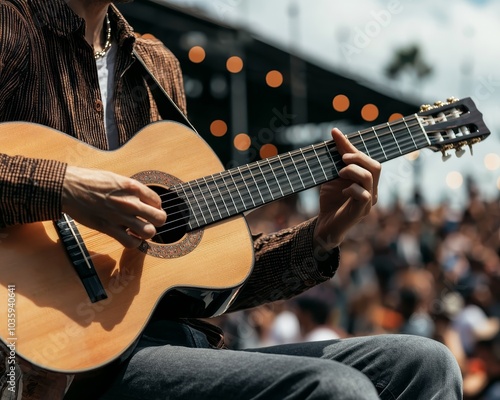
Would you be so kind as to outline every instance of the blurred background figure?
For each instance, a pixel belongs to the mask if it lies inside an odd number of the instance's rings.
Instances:
[[[341,337],[338,332],[334,329],[332,321],[332,311],[328,302],[321,298],[306,296],[299,296],[295,301],[296,312],[300,328],[302,341],[315,341],[337,339]]]

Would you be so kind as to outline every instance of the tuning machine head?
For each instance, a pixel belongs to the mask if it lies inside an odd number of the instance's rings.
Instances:
[[[420,107],[420,111],[422,112],[432,110],[438,108],[457,102],[461,101],[460,100],[452,96],[447,98],[446,102],[440,101],[435,101],[433,105],[427,104],[425,104]]]

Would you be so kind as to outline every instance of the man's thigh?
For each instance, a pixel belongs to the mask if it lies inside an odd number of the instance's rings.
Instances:
[[[283,354],[332,360],[359,371],[369,379],[376,388],[382,399],[462,399],[462,383],[460,371],[457,362],[449,350],[442,344],[434,340],[411,335],[376,335],[319,342],[311,342],[276,346],[251,350],[274,354]]]
[[[355,399],[378,399],[376,391],[370,381],[361,373],[355,369],[335,361],[313,357],[272,353],[195,348],[168,345],[157,339],[144,336],[136,350],[102,399],[184,399],[189,400],[232,399],[336,399],[340,400]]]

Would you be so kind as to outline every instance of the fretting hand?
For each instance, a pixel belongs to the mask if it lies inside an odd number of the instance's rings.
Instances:
[[[323,251],[330,251],[341,243],[348,231],[368,214],[373,206],[377,201],[377,188],[381,170],[381,164],[356,149],[338,129],[332,129],[332,135],[339,153],[346,166],[339,171],[339,178],[322,185],[320,189],[320,209],[314,235],[314,248]]]

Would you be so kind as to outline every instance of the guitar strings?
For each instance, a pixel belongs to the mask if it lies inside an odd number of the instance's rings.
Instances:
[[[213,174],[210,183],[217,185],[217,181],[222,181],[226,186],[227,190],[217,191],[221,197],[223,204],[220,203],[213,195],[207,179],[203,178],[204,180],[200,185],[200,180],[192,181],[196,183],[194,191],[190,185],[191,192],[195,197],[200,195],[204,198],[207,209],[211,215],[211,209],[210,205],[206,200],[204,194],[207,194],[208,199],[214,199],[213,205],[216,207],[220,217],[223,218],[219,208],[220,204],[225,208],[229,215],[231,214],[227,208],[227,206],[224,201],[223,195],[231,192],[225,181],[222,171],[217,179]],[[227,174],[226,170],[226,176],[231,177],[235,186],[237,190],[242,189],[242,192],[244,186],[241,185],[242,181],[245,186],[246,189],[251,193],[246,182],[250,177],[245,178],[242,174],[241,177],[243,179],[237,179],[238,185],[233,175]],[[292,158],[291,163],[285,164],[281,162],[282,166],[278,168],[274,168],[270,163],[269,166],[269,170],[266,170],[266,173],[272,172],[276,171],[274,170],[283,171],[283,166],[292,166],[296,167],[294,160]],[[179,192],[180,189],[182,189],[187,198],[187,202],[193,206],[195,205],[189,198],[186,192],[181,185],[176,185],[171,189],[174,189],[178,195],[182,197],[182,196]],[[401,141],[401,146],[395,143],[390,146],[390,148],[385,147],[388,153],[393,149],[398,148],[398,153],[401,153],[402,151],[401,147],[405,147],[407,145]],[[288,175],[286,170],[284,174],[273,174],[276,178],[276,183],[270,182],[273,187],[277,186],[280,187],[279,182],[279,178],[283,177]],[[322,172],[325,173],[323,169],[319,170],[317,166],[312,166],[316,169],[314,174],[311,169],[313,181],[309,186],[314,186],[315,184],[319,184],[324,182],[315,182],[314,178],[315,173]],[[255,185],[258,190],[258,184],[266,180],[258,180],[253,177],[253,173],[249,182],[250,186]],[[293,192],[302,190],[305,188],[303,184],[301,188],[297,190],[294,189],[293,186],[297,186],[298,181],[296,179],[295,182],[288,181],[292,187]],[[406,148],[405,151],[408,152],[412,150],[416,150],[415,145],[413,138],[412,140],[408,140],[411,146],[410,148]],[[305,161],[313,159],[318,159],[318,155],[316,153],[310,157],[305,157]],[[310,149],[312,150],[305,150],[304,154],[300,153],[296,153],[295,155],[303,155],[307,153],[315,150],[315,148]],[[198,202],[197,203],[199,208],[202,213],[202,216],[206,223],[206,218],[203,216],[203,212],[202,208]],[[172,216],[182,211],[177,212],[173,212],[169,214],[171,220],[172,220]],[[237,207],[231,195],[231,200],[232,201],[235,209],[237,210]],[[244,200],[241,195],[240,197],[245,208],[247,208],[244,202]],[[333,164],[342,160],[339,159],[337,160],[332,160]],[[378,151],[378,155],[382,155],[384,153],[382,149],[382,152]],[[257,168],[253,168],[256,172],[258,167],[260,171],[261,169],[259,164]],[[266,184],[271,193],[271,190],[268,184],[269,182],[266,182]],[[198,215],[195,211],[195,219],[198,219],[197,216]],[[251,168],[246,169],[251,173]],[[205,190],[201,187],[206,185]],[[177,201],[177,199],[173,199],[170,201]],[[334,178],[332,176],[331,178],[327,178],[327,180]],[[262,200],[266,202],[261,195]],[[303,162],[301,159],[298,163]],[[325,143],[333,143],[331,141]],[[319,167],[322,167],[321,162]],[[212,214],[212,219],[215,219]],[[317,148],[320,148],[318,146],[314,146]],[[273,162],[277,162],[274,159]],[[199,200],[203,203],[203,200]],[[230,199],[227,199],[229,203]],[[272,202],[272,199],[268,200]],[[261,171],[258,172],[261,174]],[[241,172],[241,168],[239,172]],[[256,192],[254,189],[254,193]],[[272,192],[271,195],[272,198]]]
[[[385,136],[390,135],[394,136],[394,144],[384,149],[389,153],[397,147],[401,155],[406,154],[411,152],[415,146],[415,141],[411,133],[417,133],[428,141],[428,137],[420,124],[417,114],[405,118],[418,123],[412,123],[408,124],[404,118],[393,123],[389,123],[368,129],[351,133],[346,136],[354,146],[363,145],[368,152],[365,141],[362,136],[373,132],[373,136],[366,136],[366,142],[375,140],[379,140]],[[300,181],[293,177],[291,182],[289,178],[286,169],[286,167],[294,164],[293,156],[303,155],[303,152],[309,153],[316,150],[322,150],[326,149],[328,154],[326,154],[331,160],[334,165],[341,160],[339,153],[332,154],[327,147],[330,145],[335,145],[334,141],[330,140],[322,143],[310,146],[307,148],[299,149],[288,153],[286,157],[291,159],[291,163],[284,165],[282,161],[283,157],[279,155],[268,159],[256,162],[255,165],[260,169],[259,162],[263,163],[267,163],[270,167],[269,171],[276,177],[276,183],[271,182],[271,185],[280,187],[280,182],[274,171],[284,171],[283,175],[278,173],[280,178],[286,176],[289,183],[292,189]],[[220,192],[222,198],[222,193],[226,194],[231,192],[228,186],[225,184],[224,175],[228,178],[230,177],[238,191],[243,188],[247,189],[246,179],[243,175],[244,172],[251,172],[256,167],[246,166],[238,167],[237,180],[234,179],[235,169],[222,171],[211,176],[212,182],[216,183],[220,178],[228,190]],[[177,191],[190,182],[187,182],[180,185],[175,185],[172,189],[176,191],[176,194],[188,203],[195,219],[198,220],[197,213],[194,208],[194,204],[186,193],[186,199]],[[183,213],[181,211],[168,214],[168,219],[164,227],[179,220],[183,220],[184,216],[178,219],[174,219],[176,214]],[[411,135],[410,139],[406,138],[399,143],[395,135],[405,131]],[[369,156],[376,159],[386,154],[382,147],[382,151],[376,150],[382,146],[377,146],[375,152]],[[162,234],[180,227],[189,226],[189,222],[177,227],[166,229],[156,234]],[[323,169],[320,161],[319,167],[312,165],[312,174]],[[416,125],[420,128],[420,132],[412,132],[410,128],[414,128]],[[240,200],[246,209],[245,197],[240,195]],[[280,168],[273,167],[272,163],[280,162]],[[202,208],[198,205],[203,219],[205,220]],[[320,155],[314,154],[310,159],[318,158]],[[191,182],[197,182],[198,187],[201,177]],[[232,201],[236,211],[238,208],[233,199]],[[385,133],[376,134],[381,130],[385,130]],[[249,190],[246,197],[252,197]],[[166,200],[167,203],[178,199]],[[217,201],[214,197],[216,207],[218,207]],[[208,182],[204,179],[209,190]],[[259,183],[254,180],[256,187]],[[208,209],[210,209],[209,204],[206,203]],[[94,240],[98,241],[100,239],[96,237]],[[402,126],[402,128],[397,128],[397,126]],[[428,147],[429,143],[423,147]],[[219,178],[214,177],[219,174]],[[160,197],[167,196],[162,194]],[[318,184],[324,183],[320,181]],[[94,258],[93,254],[90,258]],[[92,242],[92,237],[89,241]],[[457,116],[451,115],[455,118]],[[171,205],[164,208],[171,207]],[[195,194],[194,190],[192,193]],[[325,154],[320,154],[324,156]]]
[[[239,167],[238,172],[241,175],[246,172],[256,171],[259,173],[259,167],[264,163],[273,163],[281,161],[281,160],[291,158],[293,162],[276,168],[276,170],[292,166],[294,161],[293,157],[301,157],[304,151],[309,152],[318,149],[322,149],[330,144],[334,145],[333,139],[323,143],[292,151],[287,153],[286,156],[281,155],[258,161],[254,163]],[[193,186],[206,185],[220,178],[215,178],[213,173],[211,176],[213,180],[207,183],[207,177],[198,178],[189,182],[185,182],[186,185],[192,184]],[[372,137],[367,137],[365,141],[360,140],[350,142],[355,146],[361,144],[365,145],[367,142],[375,140],[379,141],[374,134]],[[393,133],[398,133],[402,131],[408,131],[408,129],[395,129],[384,134],[378,135],[378,138],[384,140],[384,136],[392,136]],[[232,176],[230,171],[234,171],[235,169],[227,171],[221,171],[218,175]],[[385,148],[391,150],[394,148],[398,147],[397,139],[393,138],[396,146],[391,145],[391,148]],[[347,137],[360,137],[360,134],[355,133]],[[412,125],[408,125],[408,127],[414,127],[419,124],[414,124]],[[374,132],[371,130],[367,130],[366,133]],[[169,196],[167,194],[159,196],[162,197]],[[315,158],[314,154],[309,160]],[[398,153],[402,153],[399,150]]]
[[[336,177],[337,175],[328,177],[327,172],[324,167],[320,164],[309,167],[310,173],[304,176],[305,184],[301,179],[296,177],[294,173],[291,178],[286,172],[280,173],[274,173],[277,169],[273,167],[265,171],[268,175],[271,171],[273,175],[270,180],[252,178],[248,186],[245,182],[246,178],[242,177],[237,180],[231,179],[235,185],[227,185],[225,176],[221,175],[218,179],[214,177],[213,183],[217,185],[222,182],[226,186],[227,190],[217,190],[218,195],[214,196],[212,189],[208,186],[205,188],[200,185],[197,189],[190,192],[196,197],[202,195],[205,199],[204,192],[210,199],[214,199],[213,203],[222,219],[220,208],[223,214],[225,208],[228,216],[232,215],[228,208],[234,208],[236,211],[239,208],[231,194],[229,186],[233,186],[238,191],[251,193],[244,196],[238,196],[242,205],[247,209],[246,203],[248,198],[252,198],[251,194],[258,194],[264,203],[268,202],[263,198],[271,195],[270,201],[274,200],[273,192],[280,197],[314,186],[318,185]],[[204,202],[209,213],[211,213],[212,208],[206,198]],[[341,158],[337,155],[331,165],[341,162]],[[261,194],[257,187],[264,182],[267,188],[263,187]],[[283,194],[282,185],[289,186],[293,191],[284,189],[286,193]],[[230,198],[225,197],[229,201],[229,206],[225,205],[224,196],[229,194]],[[169,214],[169,219],[182,211],[177,211]],[[317,160],[318,156],[314,155],[311,157],[306,157],[305,160],[313,158]],[[173,188],[178,194],[181,190],[175,187]],[[248,187],[249,186],[255,186],[257,190],[253,190]],[[287,182],[283,182],[282,177],[286,177]],[[197,208],[203,211],[201,206],[198,204]],[[197,220],[198,214],[196,211],[194,216]],[[188,197],[189,204],[194,204]],[[411,150],[416,150],[412,145]],[[296,164],[292,162],[287,165]],[[284,170],[279,167],[279,171]],[[299,163],[303,163],[302,159]],[[217,197],[221,197],[220,201]]]
[[[295,160],[293,158],[297,156],[300,157],[309,152],[322,148],[326,145],[333,144],[333,140],[319,145],[315,145],[305,148],[299,149],[293,152],[289,152],[285,159],[291,158],[292,163],[284,164],[281,161],[283,156],[274,157],[259,161],[250,165],[242,167],[238,169],[238,174],[242,176],[243,180],[239,180],[240,185],[238,185],[234,179],[234,173],[230,171],[223,171],[219,173],[211,175],[210,177],[204,177],[188,182],[191,193],[204,196],[205,192],[209,198],[214,198],[214,204],[219,212],[218,201],[212,193],[210,183],[214,184],[220,196],[224,206],[227,210],[227,207],[224,201],[224,197],[227,193],[231,194],[225,182],[225,177],[231,178],[236,189],[243,188],[242,181],[246,185],[247,178],[243,176],[243,172],[249,172],[252,176],[249,184],[256,183],[257,190],[260,192],[258,185],[262,180],[260,182],[253,177],[252,171],[256,171],[258,175],[264,174],[261,167],[263,164],[266,170],[266,162],[271,168],[265,172],[267,173],[272,172],[278,182],[277,183],[279,189],[279,178],[274,172],[276,170],[280,171],[285,168],[295,164]],[[387,123],[383,128],[386,129],[386,133],[377,135],[376,128],[367,129],[364,133],[375,133],[371,137],[367,137],[366,141],[353,141],[352,143],[355,145],[362,143],[369,154],[369,151],[365,142],[373,141],[375,138],[379,143],[380,145],[382,144],[380,139],[384,140],[384,136],[388,135],[392,135],[399,153],[403,153],[394,134],[402,131],[403,130],[407,131],[412,135],[412,131],[408,128],[417,126],[419,124],[414,124],[408,125],[403,117],[400,123],[399,120],[395,125],[404,123],[407,129],[391,129],[391,124]],[[349,137],[362,137],[363,132],[359,131],[358,132],[347,136]],[[221,180],[228,190],[220,190],[218,184]],[[280,161],[282,165],[275,169],[273,169],[272,164],[277,161]],[[386,146],[385,149],[389,152],[396,147],[391,143],[390,147]],[[179,186],[185,193],[187,200],[190,204],[194,204],[189,199],[189,197],[184,190],[183,186]],[[319,157],[315,154],[308,159],[304,157],[306,161]],[[383,154],[386,159],[388,159],[387,155],[385,154],[384,147],[382,147],[382,153],[378,154]],[[268,182],[264,181],[270,192],[272,197],[272,191],[269,186]],[[207,204],[207,208],[209,212],[211,211],[208,203],[205,198],[205,203]],[[235,207],[236,210],[237,208],[234,201],[231,195],[231,200]],[[430,143],[426,138],[426,146],[422,147],[427,147]],[[412,140],[417,148],[416,142],[412,136]],[[206,190],[202,189],[202,186],[206,186]],[[195,188],[194,191],[191,185],[192,183]],[[270,184],[274,185],[272,179]],[[299,164],[303,160],[298,160]],[[376,149],[380,148],[377,144]],[[379,160],[383,161],[382,156]],[[178,194],[180,193],[174,187]],[[416,150],[419,148],[411,149],[412,150]],[[282,173],[279,177],[283,177]],[[404,151],[408,153],[408,150]],[[214,176],[218,174],[218,177]],[[201,206],[199,206],[199,207],[201,211]],[[314,173],[313,176],[314,181]]]
[[[201,178],[203,180],[202,185],[206,185],[208,190],[203,190],[200,184],[200,178],[196,181],[199,190],[192,190],[192,193],[196,196],[200,194],[205,198],[204,194],[207,194],[208,197],[215,199],[213,204],[216,208],[220,218],[224,218],[220,210],[220,205],[224,209],[225,207],[229,217],[231,214],[227,206],[224,201],[223,195],[231,192],[226,184],[227,191],[222,191],[218,190],[218,193],[221,197],[222,203],[219,202],[213,195],[206,178]],[[381,148],[382,151],[376,151],[377,154],[373,153],[371,157],[384,156],[380,158],[387,158],[386,154],[390,154],[393,149],[398,149],[397,153],[410,152],[414,150],[417,150],[415,141],[412,136],[412,138],[400,142],[402,143],[395,142],[396,138],[393,138],[391,146],[384,148],[388,152],[385,153],[383,148],[380,147],[380,142],[376,149]],[[318,148],[323,148],[329,144],[333,144],[333,141],[328,141],[323,144],[311,146],[310,145],[310,149],[306,148],[295,151],[295,156],[304,156],[304,153],[310,153]],[[272,186],[276,186],[280,187],[279,178],[287,175],[285,170],[285,174],[274,174],[274,170],[283,171],[282,167],[273,170],[272,163],[277,161],[273,160],[269,165],[270,169],[265,172],[273,172],[276,179],[276,183],[271,182]],[[357,141],[353,141],[353,145],[358,145],[362,143],[366,146],[365,142],[369,142],[375,139],[378,141],[384,135],[379,135],[377,140],[377,134],[371,128],[370,130],[366,130],[366,134],[371,132],[375,134],[371,138],[367,138],[366,141],[359,140]],[[313,181],[315,181],[314,176],[319,172],[324,174],[324,170],[320,162],[318,169],[318,165],[312,167],[316,170],[311,170],[310,169]],[[231,174],[227,174],[227,171],[224,171],[219,174],[219,178],[216,178],[213,174],[211,178],[211,182],[217,184],[217,180],[222,180],[225,185],[224,174],[222,173],[226,172],[226,175],[232,178]],[[177,222],[177,219],[174,219],[176,214],[182,213],[182,211],[178,211],[169,214],[168,221],[164,226],[170,222],[170,224]],[[297,186],[303,186],[298,191],[293,188],[298,182],[295,178],[295,182],[289,181],[293,191],[286,194],[290,194],[304,189],[305,187],[302,182]],[[408,129],[390,129],[390,125],[389,128],[392,132],[388,131],[385,135],[387,135],[400,132],[405,130],[408,131]],[[247,171],[251,172],[252,168],[257,171],[258,167],[260,176],[262,173],[260,166],[257,161],[257,167],[247,167]],[[162,234],[174,229],[190,224],[188,223],[183,225],[172,228],[167,229],[157,233],[158,234]],[[334,164],[341,161],[340,155],[338,154],[330,154],[330,157],[338,156],[338,160],[333,159],[332,162]],[[318,159],[318,155],[316,153],[310,157],[305,157],[304,161],[306,162],[312,159]],[[212,210],[210,204],[205,200],[205,204],[207,207],[207,209],[211,215],[212,219],[215,219],[211,212]],[[294,160],[291,151],[289,154],[292,158],[290,163],[286,164],[285,168],[296,164]],[[207,223],[207,221],[202,209],[198,202],[198,207],[201,212],[202,219]],[[240,187],[243,192],[243,185],[241,185],[241,178],[240,181],[240,185],[237,185],[235,180],[232,179],[235,184],[236,189],[239,191]],[[266,180],[264,179],[259,180],[251,179],[257,187],[259,183],[261,183]],[[245,186],[245,191],[248,191],[251,196],[252,192],[248,187],[244,181],[245,177],[242,176]],[[363,132],[359,131],[360,132],[352,134],[347,137],[358,137]],[[234,201],[232,195],[231,200],[233,205],[236,212],[238,208]],[[247,210],[248,209],[245,204],[245,201],[241,195],[240,197],[241,201]],[[179,195],[178,189],[175,187],[178,186],[179,187],[183,185],[175,185],[172,189],[174,189],[177,193]],[[414,127],[419,124],[415,124],[409,125],[405,123],[406,127]],[[323,183],[323,182],[312,182],[311,187],[315,185]],[[192,205],[195,204],[187,197],[187,202]],[[272,197],[271,189],[267,181],[266,183]],[[259,190],[259,194],[262,200],[265,202],[265,200]],[[198,220],[196,211],[193,216]],[[327,178],[327,180],[333,179],[335,177],[330,177],[332,178]],[[253,193],[255,194],[258,192],[254,190]],[[180,219],[185,219],[182,215]],[[241,172],[242,167],[238,172],[242,173]],[[409,131],[410,135],[413,132]],[[425,144],[428,144],[427,139]],[[194,212],[194,205],[192,209]],[[409,143],[410,147],[407,147]],[[259,161],[262,163],[264,161]],[[226,199],[229,201],[231,199]],[[273,199],[268,200],[272,201]],[[171,200],[174,201],[175,199]]]

